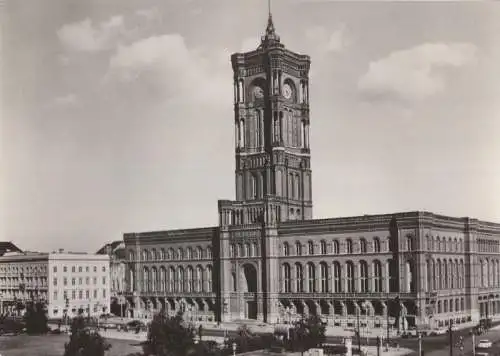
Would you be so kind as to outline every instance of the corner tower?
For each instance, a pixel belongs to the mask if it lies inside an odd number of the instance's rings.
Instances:
[[[279,221],[312,219],[311,170],[309,140],[309,79],[310,57],[292,52],[285,48],[275,30],[271,13],[269,15],[266,31],[258,48],[246,53],[236,53],[231,56],[234,79],[234,90],[236,182],[236,201],[256,205],[269,199],[273,200],[276,207],[276,219]],[[236,214],[235,222],[242,224],[253,223],[251,216]]]

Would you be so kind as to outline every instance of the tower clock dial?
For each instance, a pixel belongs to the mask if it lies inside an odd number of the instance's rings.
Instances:
[[[285,99],[291,99],[292,95],[292,90],[291,86],[287,83],[286,82],[283,86],[283,95]]]
[[[262,99],[264,97],[264,93],[263,89],[259,86],[255,86],[253,90],[253,95],[255,99]]]

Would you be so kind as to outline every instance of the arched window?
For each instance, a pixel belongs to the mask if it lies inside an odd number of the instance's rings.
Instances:
[[[259,256],[259,253],[258,244],[255,242],[252,243],[252,248],[251,253],[252,251],[252,256]]]
[[[354,266],[353,262],[349,261],[346,263],[347,281],[347,292],[350,293],[355,292],[355,283]]]
[[[241,257],[246,257],[244,247],[242,244],[238,244],[238,256]]]
[[[160,270],[160,290],[161,292],[165,292],[167,289],[167,272],[165,267],[161,265]]]
[[[436,278],[437,288],[441,289],[443,288],[443,284],[442,271],[443,273],[441,261],[438,258],[437,263],[437,275],[434,276],[438,278]]]
[[[320,288],[321,288],[320,292],[323,293],[327,293],[329,288],[328,287],[329,276],[328,273],[328,267],[326,263],[322,262],[320,264],[320,279],[321,277],[320,284]]]
[[[213,258],[212,255],[212,249],[209,245],[207,248],[207,254],[206,258],[208,259],[212,259]]]
[[[333,266],[334,288],[334,293],[341,293],[342,291],[342,284],[341,267],[339,263],[334,261]]]
[[[143,270],[143,291],[148,292],[149,292],[149,271],[147,267],[144,267]]]
[[[232,287],[233,292],[236,292],[237,290],[237,277],[235,272],[232,272],[231,277],[232,275],[232,286],[233,288]]]
[[[361,262],[360,260],[360,282],[361,292],[367,292],[368,290],[368,266],[366,262],[367,261],[362,260]]]
[[[308,241],[308,254],[310,255],[314,255],[314,245],[312,241]]]
[[[360,241],[360,252],[362,253],[366,253],[367,251],[367,244],[365,239],[363,238],[361,238]]]
[[[176,286],[177,292],[184,292],[184,270],[182,267],[178,267],[177,270],[177,279],[176,283],[177,287]]]
[[[407,245],[406,248],[407,246],[407,251],[413,251],[413,240],[412,236],[407,236],[406,245]]]
[[[251,186],[251,190],[250,194],[251,194],[250,198],[252,199],[256,199],[257,197],[257,181],[256,177],[252,174],[251,176],[250,174],[251,183],[250,188]]]
[[[182,260],[184,259],[184,252],[182,248],[178,248],[177,253],[177,259]]]
[[[207,292],[212,292],[212,266],[207,266],[206,272],[207,274]]]
[[[291,292],[291,272],[290,265],[286,263],[283,266],[283,290],[286,294],[287,293]]]
[[[195,289],[196,287],[196,292],[201,292],[203,291],[203,287],[204,273],[202,266],[198,265],[196,268],[196,284]]]
[[[353,245],[352,240],[348,239],[346,241],[346,253],[348,254],[352,254],[353,252]]]
[[[142,259],[143,261],[147,261],[149,256],[149,253],[147,249],[144,249],[142,252]]]
[[[295,263],[296,275],[296,292],[303,292],[303,269],[301,264],[297,263],[296,265]]]
[[[158,276],[156,267],[152,267],[151,272],[151,290],[152,292],[156,292],[157,290],[157,282]]]
[[[327,246],[326,241],[322,240],[320,243],[320,247],[321,253],[322,255],[326,255],[327,253]]]
[[[167,254],[167,259],[172,260],[170,259],[175,259],[175,253],[173,249],[171,248],[169,248]]]
[[[284,242],[283,247],[283,255],[285,256],[289,256],[290,251],[289,250],[290,248],[288,243],[286,242]]]
[[[332,244],[332,253],[335,254],[339,254],[339,242],[336,240],[334,240]]]
[[[189,247],[187,249],[187,256],[186,256],[188,260],[191,260],[192,258],[192,249],[193,248]]]
[[[302,254],[302,246],[298,240],[295,244],[296,251],[296,255],[299,256],[303,255]]]
[[[448,265],[446,260],[443,260],[443,264],[444,274],[443,278],[444,282],[443,285],[444,289],[447,289],[448,287],[448,282],[449,278],[448,271]]]
[[[202,252],[202,248],[199,246],[197,246],[196,249],[196,254],[195,258],[197,259],[201,259],[203,254]]]
[[[236,257],[236,249],[234,244],[231,244],[230,247],[230,256],[232,257]]]
[[[168,281],[168,291],[170,292],[174,292],[176,287],[176,276],[175,271],[173,267],[171,267],[169,268]]]
[[[374,291],[377,292],[382,292],[382,283],[383,285],[382,278],[382,266],[380,261],[376,260],[373,263],[374,284]]]
[[[308,275],[308,292],[316,292],[315,283],[316,276],[315,271],[315,267],[313,263],[308,263],[307,267]]]
[[[133,250],[129,250],[128,257],[128,258],[130,261],[134,261],[135,259],[135,254]]]
[[[160,258],[161,260],[165,260],[166,258],[166,252],[164,248],[161,248],[160,253]]]
[[[193,290],[193,270],[191,266],[188,266],[187,269],[187,292],[192,292]]]
[[[379,238],[375,237],[373,241],[374,241],[374,252],[379,253],[381,250],[380,246],[380,242]]]
[[[251,257],[250,248],[250,244],[246,243],[245,246],[245,257]]]

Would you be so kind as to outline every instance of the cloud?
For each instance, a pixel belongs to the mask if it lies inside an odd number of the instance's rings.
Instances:
[[[61,43],[66,47],[75,51],[90,52],[100,51],[111,48],[115,45],[115,41],[125,30],[124,18],[121,16],[114,16],[106,21],[99,24],[93,24],[92,20],[88,18],[80,22],[64,25],[57,31],[57,35]]]
[[[72,93],[70,93],[65,95],[57,97],[53,99],[49,106],[56,107],[65,107],[72,106],[78,103],[78,99],[76,95]]]
[[[346,26],[342,24],[339,28],[332,32],[328,32],[324,27],[320,26],[315,26],[310,28],[306,30],[305,35],[308,41],[309,41],[315,46],[317,50],[324,53],[333,52],[338,52],[344,49],[348,45],[350,44],[350,40],[347,36]]]
[[[386,57],[370,63],[368,70],[358,81],[358,89],[368,97],[378,99],[394,98],[407,101],[420,100],[443,91],[446,85],[446,72],[442,69],[451,68],[458,68],[474,62],[476,58],[476,46],[466,43],[427,43],[408,49],[392,52]]]
[[[137,10],[136,13],[139,16],[144,17],[148,20],[155,20],[159,18],[161,18],[161,13],[158,8],[154,7],[150,8]]]
[[[165,99],[180,98],[184,97],[193,101],[217,104],[221,99],[225,102],[227,97],[231,97],[231,76],[227,56],[227,51],[201,48],[188,48],[182,36],[178,34],[166,34],[139,40],[127,46],[120,45],[114,55],[110,58],[108,71],[104,79],[104,84],[112,83],[123,86],[146,85],[152,92],[161,94]]]

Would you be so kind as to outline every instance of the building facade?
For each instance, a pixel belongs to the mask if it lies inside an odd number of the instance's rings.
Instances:
[[[424,212],[414,212],[313,220],[312,216],[311,155],[309,141],[309,78],[310,58],[287,50],[276,33],[270,16],[260,46],[252,52],[233,54],[231,58],[234,75],[235,175],[236,199],[218,201],[219,222],[217,227],[125,234],[127,303],[130,315],[146,317],[163,308],[172,314],[182,309],[186,319],[228,321],[254,319],[269,323],[288,323],[309,314],[318,314],[329,324],[344,327],[353,326],[359,314],[365,327],[385,329],[388,323],[405,327],[419,325],[434,327],[445,326],[451,321],[461,323],[500,316],[500,225],[469,218],[455,218]]]
[[[125,274],[126,270],[125,255],[125,245],[123,240],[106,244],[102,248],[98,250],[96,254],[103,255],[108,255],[110,260],[109,272],[110,282],[110,297],[111,302],[110,309],[111,313],[120,316],[126,316],[126,306],[124,294],[126,290]]]
[[[82,313],[93,316],[109,312],[110,304],[109,256],[74,253],[40,253],[27,252],[5,255],[0,257],[0,286],[2,313],[22,313],[26,303],[38,300],[46,302],[48,318],[61,318],[65,315],[72,317]]]

